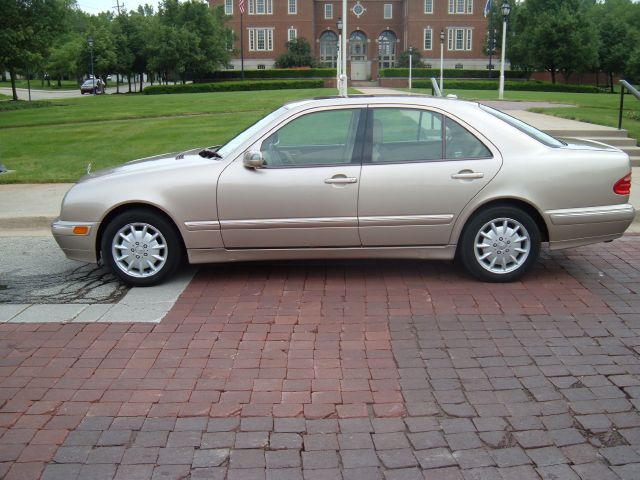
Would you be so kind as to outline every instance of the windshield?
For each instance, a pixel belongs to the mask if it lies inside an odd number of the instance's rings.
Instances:
[[[565,145],[563,142],[543,132],[520,120],[493,108],[480,104],[480,108],[485,111],[500,119],[524,133],[547,146],[556,148]]]
[[[267,125],[276,118],[282,115],[287,109],[286,107],[280,107],[280,108],[272,112],[258,121],[238,135],[223,146],[217,152],[221,157],[225,157],[234,150],[238,148],[256,133]]]

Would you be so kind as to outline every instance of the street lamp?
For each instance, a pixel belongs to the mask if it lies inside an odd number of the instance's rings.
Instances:
[[[93,84],[93,95],[96,95],[95,77],[94,73],[93,52],[93,48],[94,42],[92,37],[88,37],[87,41],[90,50],[91,64],[92,86]]]
[[[342,50],[342,33],[343,25],[342,18],[339,18],[336,25],[338,32],[337,58],[337,81],[338,95],[343,97],[343,88],[342,84],[343,80],[342,71],[342,56],[344,53]]]
[[[342,15],[343,29],[344,29],[342,37],[341,48],[342,55],[341,56],[342,63],[341,68],[341,75],[342,79],[341,88],[342,86],[341,96],[347,97],[348,82],[347,77],[347,36],[348,32],[347,19],[347,0],[343,0],[342,5]]]
[[[409,83],[408,85],[409,89],[412,89],[412,61],[413,47],[409,47]]]
[[[507,21],[510,13],[511,7],[508,1],[504,0],[504,1],[501,7],[501,10],[503,18],[503,28],[501,58],[501,65],[499,87],[499,99],[503,101],[504,95],[504,85],[505,77],[504,79],[505,64],[506,42],[506,37]]]
[[[444,50],[444,46],[445,34],[443,30],[441,30],[440,35],[440,41],[441,45],[440,54],[440,91],[443,92],[443,66]]]

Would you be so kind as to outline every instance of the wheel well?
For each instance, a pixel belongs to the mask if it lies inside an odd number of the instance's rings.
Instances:
[[[531,216],[531,218],[535,221],[540,233],[542,243],[543,242],[549,242],[549,234],[547,226],[544,220],[536,208],[535,208],[530,204],[521,200],[513,199],[498,199],[484,204],[479,207],[469,215],[467,222],[461,232],[460,237],[461,239],[468,224],[469,220],[482,211],[498,206],[508,206],[521,209]]]
[[[122,213],[132,209],[140,209],[149,211],[164,217],[167,221],[174,229],[180,242],[182,253],[186,253],[186,250],[182,236],[173,219],[162,210],[152,205],[141,203],[132,203],[118,206],[107,214],[100,223],[96,239],[96,251],[100,261],[101,257],[101,244],[104,231],[113,218]]]

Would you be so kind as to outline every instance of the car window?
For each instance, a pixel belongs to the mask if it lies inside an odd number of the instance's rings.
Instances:
[[[439,160],[442,158],[442,118],[441,114],[425,110],[402,108],[373,108],[371,126],[372,149],[371,162],[377,163],[386,162],[409,162]]]
[[[310,113],[294,119],[262,142],[261,150],[267,168],[282,167],[296,167],[345,164],[351,163],[358,125],[361,113],[361,109],[341,109]]]
[[[470,132],[452,119],[447,118],[445,129],[445,159],[455,159],[492,158],[492,153],[488,148]]]

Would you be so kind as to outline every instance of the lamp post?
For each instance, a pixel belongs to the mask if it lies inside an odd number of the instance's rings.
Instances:
[[[440,91],[443,92],[443,70],[444,48],[444,44],[445,34],[443,30],[441,30],[440,35],[440,41],[441,45],[440,54]]]
[[[413,47],[409,47],[409,83],[408,85],[409,89],[412,89],[412,59]]]
[[[508,17],[510,13],[511,7],[507,0],[504,1],[501,8],[503,19],[502,45],[501,56],[501,65],[499,85],[499,99],[503,101],[504,95],[504,80],[506,44],[506,35],[507,23]]]
[[[344,53],[342,50],[342,33],[343,25],[342,18],[339,18],[336,25],[338,32],[337,58],[337,81],[338,95],[343,97],[343,88],[342,84],[343,80],[342,71],[342,56]]]
[[[94,73],[93,52],[93,48],[94,42],[92,37],[88,37],[88,40],[87,40],[90,51],[91,63],[91,71],[92,79],[93,91],[93,95],[96,95],[95,77]]]
[[[348,80],[347,79],[347,37],[348,33],[347,20],[347,0],[343,0],[342,5],[342,14],[343,32],[341,46],[341,58],[342,62],[341,71],[341,75],[342,79],[341,86],[342,87],[341,96],[347,97]]]

